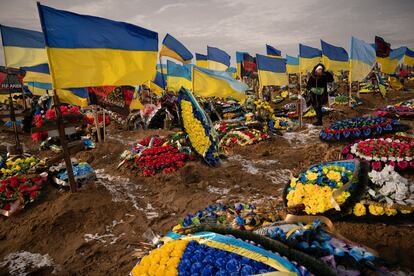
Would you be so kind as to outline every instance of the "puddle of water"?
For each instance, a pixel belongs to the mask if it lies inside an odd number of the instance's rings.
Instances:
[[[45,267],[53,267],[53,274],[57,274],[60,270],[60,267],[55,264],[52,259],[48,254],[42,255],[37,253],[33,253],[25,251],[18,252],[12,253],[5,257],[3,262],[0,263],[0,267],[4,267],[7,266],[10,275],[16,275],[20,276],[27,275],[31,273],[30,269],[33,269]]]

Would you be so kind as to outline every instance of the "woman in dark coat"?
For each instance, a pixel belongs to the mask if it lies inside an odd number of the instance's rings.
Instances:
[[[333,75],[325,70],[325,66],[320,63],[314,67],[310,76],[307,83],[307,89],[310,96],[310,101],[316,113],[317,121],[313,124],[318,126],[322,125],[322,106],[328,103],[327,83],[334,82]]]

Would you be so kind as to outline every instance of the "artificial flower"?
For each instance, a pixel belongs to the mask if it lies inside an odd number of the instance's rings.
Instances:
[[[360,203],[356,203],[353,209],[353,213],[357,216],[362,216],[366,215],[366,206],[365,208],[364,204]]]

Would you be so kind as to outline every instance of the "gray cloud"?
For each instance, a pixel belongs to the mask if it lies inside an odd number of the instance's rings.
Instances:
[[[45,0],[42,4],[83,14],[95,15],[139,25],[158,32],[161,40],[167,31],[181,41],[193,52],[206,53],[206,45],[219,47],[231,53],[233,65],[235,51],[247,51],[251,53],[265,53],[265,44],[267,43],[281,50],[283,54],[298,55],[298,42],[320,48],[320,39],[348,49],[349,39],[352,35],[372,43],[376,34],[382,36],[395,47],[405,45],[414,49],[413,15],[414,1],[410,0],[311,0],[263,0],[259,1],[243,0],[180,0],[172,2],[165,0],[73,0],[69,1]],[[1,0],[0,5],[0,23],[30,29],[40,30],[40,27],[35,0]]]

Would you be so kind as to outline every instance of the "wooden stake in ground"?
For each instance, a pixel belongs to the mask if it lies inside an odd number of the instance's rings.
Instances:
[[[65,131],[63,123],[62,116],[60,109],[60,104],[58,96],[56,91],[54,88],[54,99],[56,115],[57,120],[56,118],[59,134],[59,136],[61,144],[63,150],[63,154],[67,172],[69,184],[70,186],[71,192],[76,192],[77,188],[76,183],[73,172],[73,169],[68,148]]]
[[[105,115],[105,110],[106,109],[102,108],[103,112],[102,110],[103,114],[103,141],[106,142],[106,130]]]
[[[94,120],[97,133],[98,142],[101,143],[102,141],[99,125],[98,116],[97,114],[97,110],[96,106],[92,106],[92,109]]]

